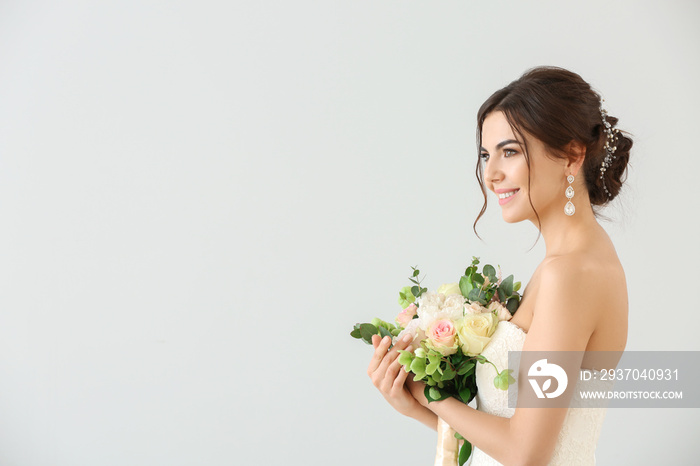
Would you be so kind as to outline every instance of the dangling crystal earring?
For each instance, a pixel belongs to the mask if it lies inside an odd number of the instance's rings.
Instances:
[[[571,184],[574,180],[574,175],[568,175],[567,180],[569,184],[565,192],[565,195],[569,200],[565,206],[564,211],[566,215],[570,216],[574,215],[575,211],[575,205],[571,202],[571,198],[573,198],[574,194],[574,190]]]

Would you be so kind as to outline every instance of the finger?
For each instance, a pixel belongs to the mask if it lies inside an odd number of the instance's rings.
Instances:
[[[368,374],[371,376],[380,366],[380,365],[387,353],[387,350],[391,342],[391,340],[388,336],[384,337],[376,348],[368,366]]]
[[[398,361],[398,359],[394,359],[392,363],[388,365],[385,378],[386,377],[392,385],[398,374],[401,366]]]
[[[374,348],[376,349],[379,344],[381,340],[380,336],[376,334],[374,335],[372,335],[371,340]]]
[[[403,365],[399,370],[393,384],[392,390],[396,391],[404,389],[404,385],[409,373]]]
[[[400,350],[406,349],[407,346],[412,342],[413,338],[413,336],[409,334],[407,334],[402,337],[402,339],[398,340],[392,349],[392,351],[397,352]]]
[[[386,362],[385,368],[388,368],[388,365],[392,363],[400,355],[399,350],[403,350],[409,345],[413,338],[409,335],[405,335],[402,339],[397,342],[394,346],[387,354],[382,362],[382,363]]]

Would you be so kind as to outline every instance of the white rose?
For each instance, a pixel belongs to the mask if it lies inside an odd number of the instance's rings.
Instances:
[[[445,295],[445,296],[449,296],[454,294],[461,295],[461,292],[458,283],[447,283],[449,284],[444,284],[440,286],[437,290],[437,293],[441,293]]]
[[[457,323],[457,330],[460,347],[465,354],[472,356],[480,354],[488,344],[499,322],[493,313],[488,312],[480,314],[468,314],[462,320]]]

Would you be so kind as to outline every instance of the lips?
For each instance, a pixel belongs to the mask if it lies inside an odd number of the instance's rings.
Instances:
[[[495,191],[499,197],[499,205],[503,205],[510,201],[510,200],[516,196],[519,191],[519,187],[515,189],[503,189],[495,190]],[[500,197],[504,194],[508,194],[509,193],[514,193],[512,194],[511,194],[506,197]]]

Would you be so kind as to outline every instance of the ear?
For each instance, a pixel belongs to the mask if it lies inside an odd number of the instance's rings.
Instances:
[[[567,146],[566,151],[574,157],[573,161],[567,161],[566,166],[567,172],[571,173],[575,176],[577,174],[584,162],[586,153],[586,146],[582,143],[578,141],[572,140]]]

